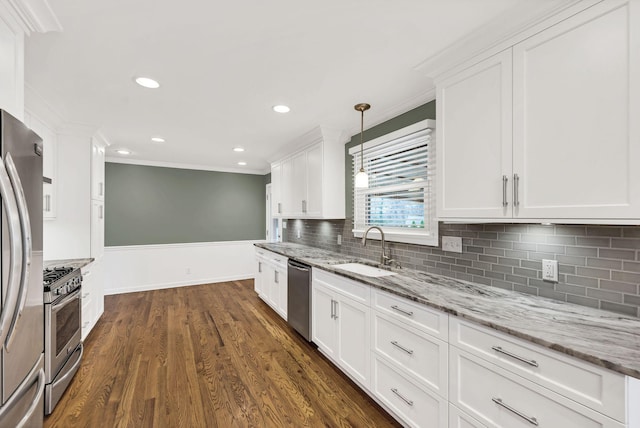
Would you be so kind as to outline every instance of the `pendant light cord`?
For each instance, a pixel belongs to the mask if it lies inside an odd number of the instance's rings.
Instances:
[[[363,132],[364,110],[362,110],[361,113],[361,171],[364,171],[363,164]]]

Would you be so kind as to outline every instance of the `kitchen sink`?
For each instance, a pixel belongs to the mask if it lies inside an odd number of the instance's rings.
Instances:
[[[335,268],[366,276],[371,277],[381,277],[395,275],[397,273],[360,263],[347,263],[345,264],[338,264],[333,266]]]

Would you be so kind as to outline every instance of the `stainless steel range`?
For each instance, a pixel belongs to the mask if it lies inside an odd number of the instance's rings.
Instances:
[[[45,330],[45,415],[51,413],[79,368],[83,351],[81,340],[81,302],[80,297],[82,278],[80,270],[69,267],[57,267],[52,269],[45,269],[43,276],[44,284]]]

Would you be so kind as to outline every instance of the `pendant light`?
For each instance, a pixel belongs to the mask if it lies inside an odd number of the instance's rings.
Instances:
[[[354,106],[355,110],[361,112],[361,148],[360,153],[361,163],[361,167],[359,171],[355,177],[355,188],[368,188],[369,184],[369,179],[367,174],[364,169],[363,162],[364,162],[363,155],[363,133],[364,115],[364,111],[368,110],[371,106],[366,103],[359,103]]]

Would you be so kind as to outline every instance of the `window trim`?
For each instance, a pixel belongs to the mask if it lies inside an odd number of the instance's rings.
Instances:
[[[425,216],[429,219],[425,224],[424,230],[419,232],[415,229],[399,230],[396,228],[383,227],[384,234],[387,241],[433,246],[439,246],[438,220],[436,216],[435,203],[436,203],[435,186],[435,173],[429,173],[429,183],[424,185],[430,189],[428,195],[430,202],[427,206],[428,213],[425,211]],[[435,158],[436,152],[435,148],[436,144],[436,121],[431,119],[426,119],[384,135],[364,143],[364,150],[389,142],[426,129],[432,129],[429,151],[430,156],[435,159],[431,162],[434,169],[436,165]],[[363,236],[366,229],[356,228],[356,210],[358,209],[357,192],[354,181],[353,188],[353,227],[352,232],[355,237],[360,238]],[[380,240],[380,233],[374,229],[366,237],[376,240]],[[360,148],[360,144],[349,148],[349,155],[359,154]],[[355,174],[355,170],[351,173]],[[351,163],[353,166],[353,159]],[[429,224],[428,229],[426,225]]]

